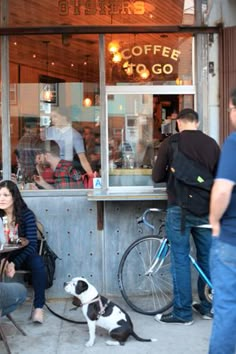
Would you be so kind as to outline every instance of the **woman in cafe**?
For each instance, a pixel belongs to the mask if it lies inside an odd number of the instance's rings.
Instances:
[[[45,286],[46,276],[42,257],[38,255],[37,248],[37,228],[35,215],[28,207],[22,197],[16,184],[10,180],[0,181],[0,218],[7,217],[7,224],[8,230],[12,228],[18,228],[18,235],[26,238],[29,242],[27,246],[9,257],[9,261],[6,270],[6,275],[13,277],[15,273],[15,270],[22,269],[26,269],[32,271],[32,284],[34,291],[34,303],[33,301],[34,309],[32,315],[33,322],[39,323],[43,323],[43,308],[45,301]]]

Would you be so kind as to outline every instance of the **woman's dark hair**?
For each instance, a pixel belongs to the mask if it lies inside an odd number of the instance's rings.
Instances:
[[[19,224],[20,224],[21,219],[22,211],[28,208],[27,204],[24,201],[18,188],[16,184],[10,180],[4,180],[0,182],[0,190],[3,188],[7,188],[11,194],[13,199],[13,215],[15,218],[15,222]],[[4,216],[5,215],[5,211],[1,209],[0,210],[0,217]]]

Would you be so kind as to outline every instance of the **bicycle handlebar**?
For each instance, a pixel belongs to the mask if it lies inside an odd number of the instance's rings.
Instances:
[[[137,219],[137,223],[139,224],[144,223],[145,225],[149,227],[153,230],[155,230],[155,226],[152,224],[148,222],[146,218],[148,214],[153,212],[157,212],[159,213],[164,211],[164,210],[156,208],[150,208],[146,209],[142,215],[143,216],[138,217]]]

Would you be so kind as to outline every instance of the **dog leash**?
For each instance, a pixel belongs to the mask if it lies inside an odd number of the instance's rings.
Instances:
[[[97,320],[104,314],[110,302],[110,300],[109,300],[103,305],[101,298],[101,296],[97,296],[96,298],[88,302],[84,303],[83,304],[83,305],[98,302],[100,307],[100,311],[99,311],[97,316]],[[46,308],[54,315],[59,318],[68,322],[79,324],[87,324],[87,322],[85,321],[76,321],[63,316],[57,313],[53,310],[51,309],[47,303],[45,303]],[[69,310],[77,310],[77,309],[82,306],[76,306],[73,308]]]
[[[70,319],[61,315],[57,313],[53,310],[51,309],[47,303],[45,303],[46,308],[55,316],[61,319],[71,323],[80,324],[87,324],[87,322],[85,321],[78,321]],[[77,310],[78,308],[79,307],[75,307],[70,310]]]

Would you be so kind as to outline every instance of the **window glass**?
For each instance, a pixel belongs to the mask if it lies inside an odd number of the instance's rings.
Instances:
[[[118,94],[108,95],[108,120],[109,142],[109,184],[111,187],[126,186],[152,186],[153,184],[151,175],[154,162],[158,154],[158,150],[163,140],[168,136],[176,132],[176,121],[177,113],[182,109],[186,107],[193,108],[193,96],[189,95],[168,95],[134,94],[126,95]]]
[[[193,81],[192,74],[192,35],[188,34],[123,34],[106,35],[106,76],[108,85],[118,85],[124,83],[144,85],[192,85]]]
[[[23,189],[42,189],[83,188],[80,175],[86,173],[90,174],[95,170],[100,174],[100,112],[99,91],[98,36],[81,36],[75,35],[66,39],[62,36],[57,35],[53,36],[18,36],[9,38],[10,58],[10,82],[11,143],[12,161],[12,171]],[[48,144],[48,140],[56,142],[59,149],[59,154],[54,143]],[[93,58],[90,56],[93,51]]]
[[[164,25],[179,24],[193,24],[194,18],[194,0],[177,0],[179,1],[167,0],[163,1],[157,0],[146,0],[142,1],[130,0],[62,0],[55,1],[47,0],[36,0],[32,1],[26,0],[8,0],[10,12],[9,23],[10,26],[23,26],[72,25],[117,25],[121,24],[154,25],[166,24]]]

